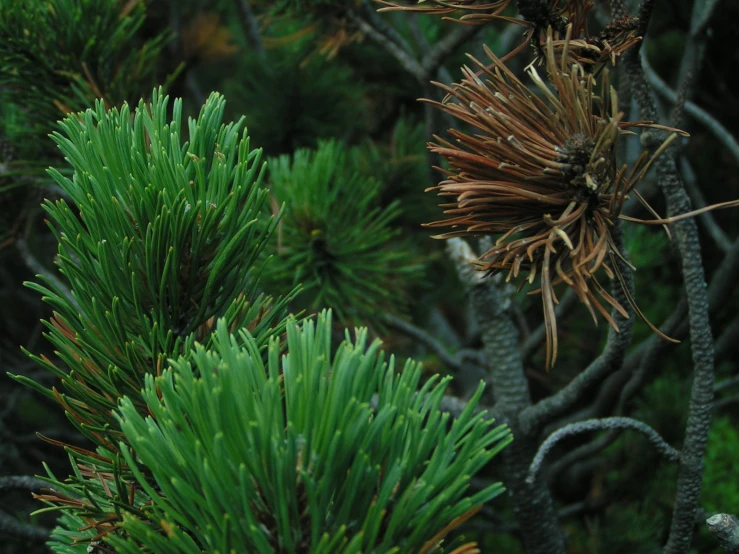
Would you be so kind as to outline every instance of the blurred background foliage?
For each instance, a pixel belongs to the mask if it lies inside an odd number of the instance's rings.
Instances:
[[[435,355],[422,345],[384,328],[373,312],[375,307],[409,317],[451,350],[479,348],[480,336],[468,313],[465,297],[445,256],[442,241],[434,241],[420,224],[440,218],[435,195],[422,192],[440,179],[424,146],[431,133],[443,133],[447,122],[437,120],[430,130],[419,97],[432,94],[382,48],[362,33],[350,17],[351,10],[373,11],[371,1],[334,1],[144,0],[0,0],[0,419],[0,475],[43,474],[42,460],[61,475],[69,468],[64,452],[38,439],[34,433],[79,445],[84,440],[61,415],[57,405],[6,378],[6,370],[51,386],[56,382],[21,353],[19,346],[58,360],[42,334],[41,318],[50,318],[49,307],[21,283],[40,273],[54,276],[56,243],[44,223],[40,202],[63,194],[43,170],[52,164],[62,168],[61,155],[48,137],[64,114],[90,107],[99,96],[111,107],[149,97],[153,84],[163,84],[170,95],[184,98],[183,114],[194,116],[213,89],[226,95],[226,121],[245,116],[253,147],[262,147],[270,159],[266,180],[273,185],[272,211],[284,208],[282,239],[294,249],[282,255],[278,245],[265,270],[265,282],[279,293],[301,281],[305,288],[291,309],[308,313],[341,302],[301,273],[301,257],[317,250],[321,233],[330,232],[332,242],[348,249],[348,264],[367,281],[345,317],[347,323],[370,324],[393,351],[424,360],[426,372],[448,372]],[[666,537],[674,494],[675,468],[663,465],[641,436],[626,434],[595,456],[578,462],[551,481],[571,553],[656,553]],[[734,378],[739,372],[737,317],[739,293],[733,286],[713,315],[714,336],[724,341],[717,354],[718,400],[706,455],[703,510],[739,512],[736,460],[739,455],[739,383]],[[718,119],[733,135],[739,135],[739,91],[730,85],[739,61],[739,49],[733,48],[739,4],[725,1],[715,7],[701,72],[694,76],[693,101]],[[670,444],[680,448],[691,380],[691,353],[686,341],[667,350],[624,411],[652,425]],[[635,267],[636,300],[649,319],[659,325],[672,313],[682,294],[679,262],[661,228],[627,226],[626,249]],[[554,371],[545,373],[543,349],[536,350],[526,362],[535,400],[563,386],[600,352],[608,329],[593,327],[584,307],[576,305],[560,323],[560,361]],[[689,162],[707,204],[739,197],[739,174],[735,160],[703,125],[684,114],[682,126],[692,135],[681,156]],[[674,88],[689,30],[692,0],[657,0],[646,46],[648,57],[656,72]],[[486,509],[461,530],[479,542],[483,552],[520,552],[509,507],[498,498],[495,514]],[[497,24],[486,26],[446,57],[437,80],[457,80],[467,52],[480,57],[483,42],[500,54],[519,40],[520,31]],[[393,13],[382,16],[417,55],[455,28],[438,18]],[[345,213],[328,208],[312,215],[319,227],[302,228],[293,217],[298,196],[292,188],[311,174],[315,195],[341,195]],[[37,506],[26,491],[0,491],[0,510],[22,522],[51,527],[53,518],[28,515]],[[521,294],[516,297],[519,327],[524,341],[541,322],[539,299]],[[700,223],[705,268],[710,280],[725,255]],[[0,536],[0,552],[46,552],[41,542]],[[712,217],[733,242],[739,234],[739,219],[734,210],[716,211]],[[370,236],[343,234],[366,215],[378,231]],[[719,553],[714,540],[701,530],[692,552]],[[636,321],[634,349],[652,336],[647,327]],[[244,14],[245,5],[251,10],[259,41]],[[518,58],[509,64],[518,74],[528,61]],[[380,248],[363,260],[351,252]],[[398,270],[382,265],[388,260],[398,260]],[[654,208],[665,212],[655,195]],[[585,439],[566,442],[573,448]]]

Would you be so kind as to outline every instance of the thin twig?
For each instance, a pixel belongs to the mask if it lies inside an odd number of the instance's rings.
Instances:
[[[367,0],[364,0],[361,9],[363,15],[367,21],[388,39],[392,41],[403,50],[412,54],[413,50],[410,45],[394,26],[387,22],[387,20],[377,13],[373,6],[369,4]]]
[[[398,317],[391,314],[384,314],[383,319],[386,324],[391,328],[404,334],[409,337],[414,339],[421,343],[437,356],[447,367],[457,374],[462,372],[463,366],[459,359],[448,352],[446,347],[430,334],[424,330]]]
[[[739,341],[739,317],[735,317],[731,323],[726,327],[716,341],[715,347],[716,357],[717,360],[721,360],[726,357],[729,356],[735,357],[737,341]]]
[[[482,29],[483,25],[460,25],[455,28],[435,44],[433,48],[424,56],[421,62],[421,66],[426,74],[427,79],[433,78],[444,60],[459,46],[476,35]]]
[[[690,26],[678,72],[677,83],[683,89],[687,99],[691,98],[693,89],[703,63],[706,48],[707,30],[707,24],[719,0],[700,0],[693,3]]]
[[[735,386],[739,386],[739,375],[735,375],[735,376],[725,379],[716,383],[714,387],[714,393],[718,393],[724,390]],[[735,320],[739,322],[739,319]]]
[[[346,15],[360,28],[360,30],[391,54],[400,64],[403,68],[416,78],[419,83],[423,84],[427,81],[426,74],[424,70],[411,52],[403,48],[388,36],[375,27],[369,22],[356,12],[349,10]]]
[[[574,464],[584,459],[591,459],[596,454],[601,451],[614,442],[619,435],[618,431],[614,430],[609,430],[606,434],[602,435],[591,441],[577,447],[569,451],[550,465],[547,472],[547,480],[551,482],[556,479],[562,472]]]
[[[533,461],[530,466],[527,481],[533,482],[538,474],[546,456],[558,442],[568,437],[588,432],[610,429],[631,429],[642,433],[661,455],[671,462],[677,462],[680,458],[680,453],[666,442],[655,430],[645,423],[635,419],[626,417],[609,417],[611,418],[593,419],[575,423],[566,426],[556,431],[549,436],[540,447]]]
[[[727,407],[732,405],[739,404],[739,393],[737,395],[726,397],[716,401],[714,405],[714,411],[718,412]]]

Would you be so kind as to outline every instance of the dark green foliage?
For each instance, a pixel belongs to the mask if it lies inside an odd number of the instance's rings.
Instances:
[[[27,118],[25,126],[46,134],[51,124],[67,112],[83,110],[96,98],[103,97],[112,105],[125,101],[135,102],[155,84],[158,77],[158,58],[170,35],[164,32],[148,40],[140,37],[140,31],[145,19],[145,3],[104,0],[57,0],[53,2],[42,0],[1,0],[0,5],[0,86],[9,96],[4,99],[22,110]]]
[[[397,230],[391,226],[401,213],[397,200],[384,208],[379,205],[380,183],[353,171],[344,147],[333,141],[319,143],[317,151],[297,150],[293,157],[285,156],[270,160],[270,182],[275,206],[285,206],[285,213],[273,238],[275,242],[274,258],[268,266],[265,281],[278,290],[299,284],[303,287],[302,303],[312,309],[331,307],[344,322],[352,321],[380,324],[382,311],[402,311],[405,301],[404,291],[419,275],[421,266],[411,260]]]
[[[280,12],[287,11],[296,15],[310,15],[318,18],[332,15],[333,14],[341,13],[350,8],[355,8],[361,4],[363,0],[279,0],[270,2],[272,9],[276,12]]]
[[[706,452],[704,477],[702,495],[704,509],[710,514],[719,513],[735,513],[739,504],[739,482],[737,478],[737,466],[736,462],[739,457],[739,429],[730,417],[724,416],[714,420],[710,433]]]
[[[402,221],[410,229],[420,231],[427,240],[429,233],[420,226],[438,216],[438,201],[433,195],[425,192],[429,185],[431,175],[428,166],[423,125],[414,121],[409,117],[401,117],[397,122],[388,140],[382,142],[368,140],[349,151],[350,162],[359,174],[373,177],[382,184],[380,198],[383,206],[399,200],[403,207]],[[425,240],[427,248],[430,241]]]
[[[454,421],[438,407],[449,379],[432,378],[420,388],[421,366],[409,360],[401,373],[394,370],[392,357],[387,364],[378,342],[368,344],[367,330],[359,330],[353,342],[348,335],[332,357],[330,315],[324,314],[300,327],[293,321],[287,325],[287,353],[281,360],[278,341],[271,341],[267,366],[263,362],[258,342],[242,330],[239,341],[229,335],[226,323],[220,320],[211,351],[199,346],[193,356],[176,362],[158,378],[148,375],[144,396],[152,417],[144,419],[129,399],[122,400],[120,425],[133,451],[123,450],[132,469],[140,462],[152,472],[153,482],[135,469],[139,483],[155,502],[138,516],[125,515],[123,526],[130,537],[109,539],[119,553],[239,552],[369,553],[383,554],[416,552],[438,532],[464,513],[503,492],[501,484],[494,484],[468,498],[463,498],[469,479],[512,439],[508,430],[473,412],[483,390],[481,385],[462,415]]]
[[[247,118],[252,138],[270,155],[289,153],[298,148],[315,147],[319,139],[335,136],[349,136],[365,127],[361,84],[352,70],[342,65],[328,62],[325,58],[315,53],[312,46],[303,41],[290,47],[268,52],[266,59],[254,57],[244,59],[239,70],[245,78],[237,83],[229,83],[225,89],[226,96],[240,106]]]
[[[67,394],[61,396],[24,378],[19,378],[60,401],[84,434],[113,452],[116,448],[107,435],[118,399],[127,394],[143,410],[139,395],[145,372],[160,372],[167,358],[188,351],[195,340],[207,341],[215,317],[225,317],[232,329],[250,325],[259,344],[265,345],[271,326],[279,321],[282,303],[274,305],[258,291],[256,263],[276,222],[257,224],[268,192],[260,187],[263,169],[260,151],[252,151],[242,122],[222,124],[225,100],[214,92],[196,120],[189,120],[189,142],[182,142],[181,101],[175,100],[171,122],[167,118],[168,99],[158,92],[150,107],[141,102],[132,118],[128,106],[107,111],[99,101],[95,110],[68,117],[53,138],[75,170],[72,180],[51,169],[51,175],[76,205],[72,209],[65,200],[44,203],[59,243],[58,266],[71,285],[72,299],[47,280],[47,286],[31,284],[56,311],[48,323],[49,337],[68,371],[47,360],[35,358],[62,381]]]

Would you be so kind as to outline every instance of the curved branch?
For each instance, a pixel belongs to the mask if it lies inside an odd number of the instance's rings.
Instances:
[[[0,536],[4,535],[22,539],[30,540],[36,542],[43,542],[48,540],[51,531],[45,528],[29,524],[22,523],[0,509]]]
[[[567,425],[551,434],[540,447],[529,469],[527,482],[533,482],[536,478],[546,456],[558,442],[568,437],[587,432],[609,429],[628,429],[637,431],[644,435],[661,455],[671,462],[677,462],[680,458],[680,453],[666,442],[655,430],[648,425],[636,419],[625,417],[611,417],[607,418],[588,420]]]

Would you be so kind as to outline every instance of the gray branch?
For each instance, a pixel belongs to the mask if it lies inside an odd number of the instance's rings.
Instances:
[[[694,375],[686,431],[678,476],[677,489],[670,531],[664,554],[686,554],[691,544],[702,483],[703,461],[713,406],[714,352],[708,312],[709,305],[696,222],[692,219],[686,219],[672,225],[681,257],[684,285],[687,297]],[[660,186],[666,199],[668,215],[672,216],[690,211],[690,203],[679,176],[672,152],[668,151],[655,163]],[[656,99],[647,79],[641,63],[637,45],[624,56],[624,64],[642,119],[657,120]],[[654,0],[645,0],[640,8],[641,35],[648,25]],[[651,148],[657,147],[657,140],[645,140]]]
[[[248,44],[251,49],[261,58],[265,58],[265,51],[260,34],[258,25],[248,1],[249,0],[234,0],[239,16],[239,23],[241,26]]]
[[[724,145],[739,164],[739,143],[725,127],[706,111],[690,101],[686,101],[684,105],[685,112],[689,114],[707,127],[720,143]],[[647,79],[657,92],[671,102],[677,102],[677,93],[669,87],[667,83],[659,77],[649,64],[645,54],[642,52],[641,59],[645,75]]]
[[[722,548],[730,554],[739,554],[739,522],[735,516],[728,514],[716,514],[707,519],[706,523],[710,532],[714,534]]]
[[[404,334],[407,336],[416,340],[425,346],[439,358],[446,366],[457,374],[461,373],[463,369],[463,365],[459,359],[448,352],[445,346],[429,333],[413,324],[391,314],[384,314],[383,319],[386,324],[391,328]]]
[[[518,332],[511,316],[511,300],[508,287],[499,285],[500,279],[487,278],[470,263],[477,257],[467,243],[461,239],[449,239],[447,243],[447,249],[463,285],[469,292],[476,322],[481,330],[483,345],[492,384],[496,410],[503,422],[508,423],[515,440],[503,450],[502,456],[504,484],[511,494],[514,501],[518,527],[527,531],[522,536],[525,551],[529,554],[564,554],[565,547],[550,493],[543,479],[527,482],[526,478],[529,465],[535,454],[538,441],[537,435],[525,433],[518,423],[518,415],[532,403],[518,343]]]
[[[22,523],[2,510],[0,510],[0,536],[9,536],[21,539],[30,540],[36,542],[43,542],[49,539],[50,530],[34,525]]]
[[[396,59],[404,69],[414,76],[422,85],[427,81],[426,74],[422,67],[410,51],[404,48],[374,26],[359,14],[353,11],[348,11],[347,13],[350,20],[354,22],[359,28],[364,33],[382,47]]]
[[[623,430],[628,429],[640,432],[654,446],[658,453],[671,462],[677,462],[680,458],[680,453],[666,442],[655,430],[646,424],[633,418],[623,417],[611,417],[607,418],[588,420],[567,425],[551,434],[540,447],[529,469],[527,482],[533,482],[537,477],[546,456],[559,441],[569,437],[588,432],[612,429],[618,429]]]
[[[475,36],[483,27],[482,25],[459,25],[440,40],[436,44],[424,57],[420,63],[428,79],[433,78],[446,57],[450,55],[455,49],[468,40]]]
[[[0,479],[0,492],[11,490],[24,490],[35,491],[41,488],[50,486],[49,484],[42,480],[31,476],[2,476]]]
[[[686,157],[680,158],[680,167],[685,185],[690,198],[696,209],[706,207],[707,203],[697,182],[697,177]],[[697,216],[719,249],[725,253],[729,251],[732,244],[729,238],[719,226],[711,212],[705,212]]]

